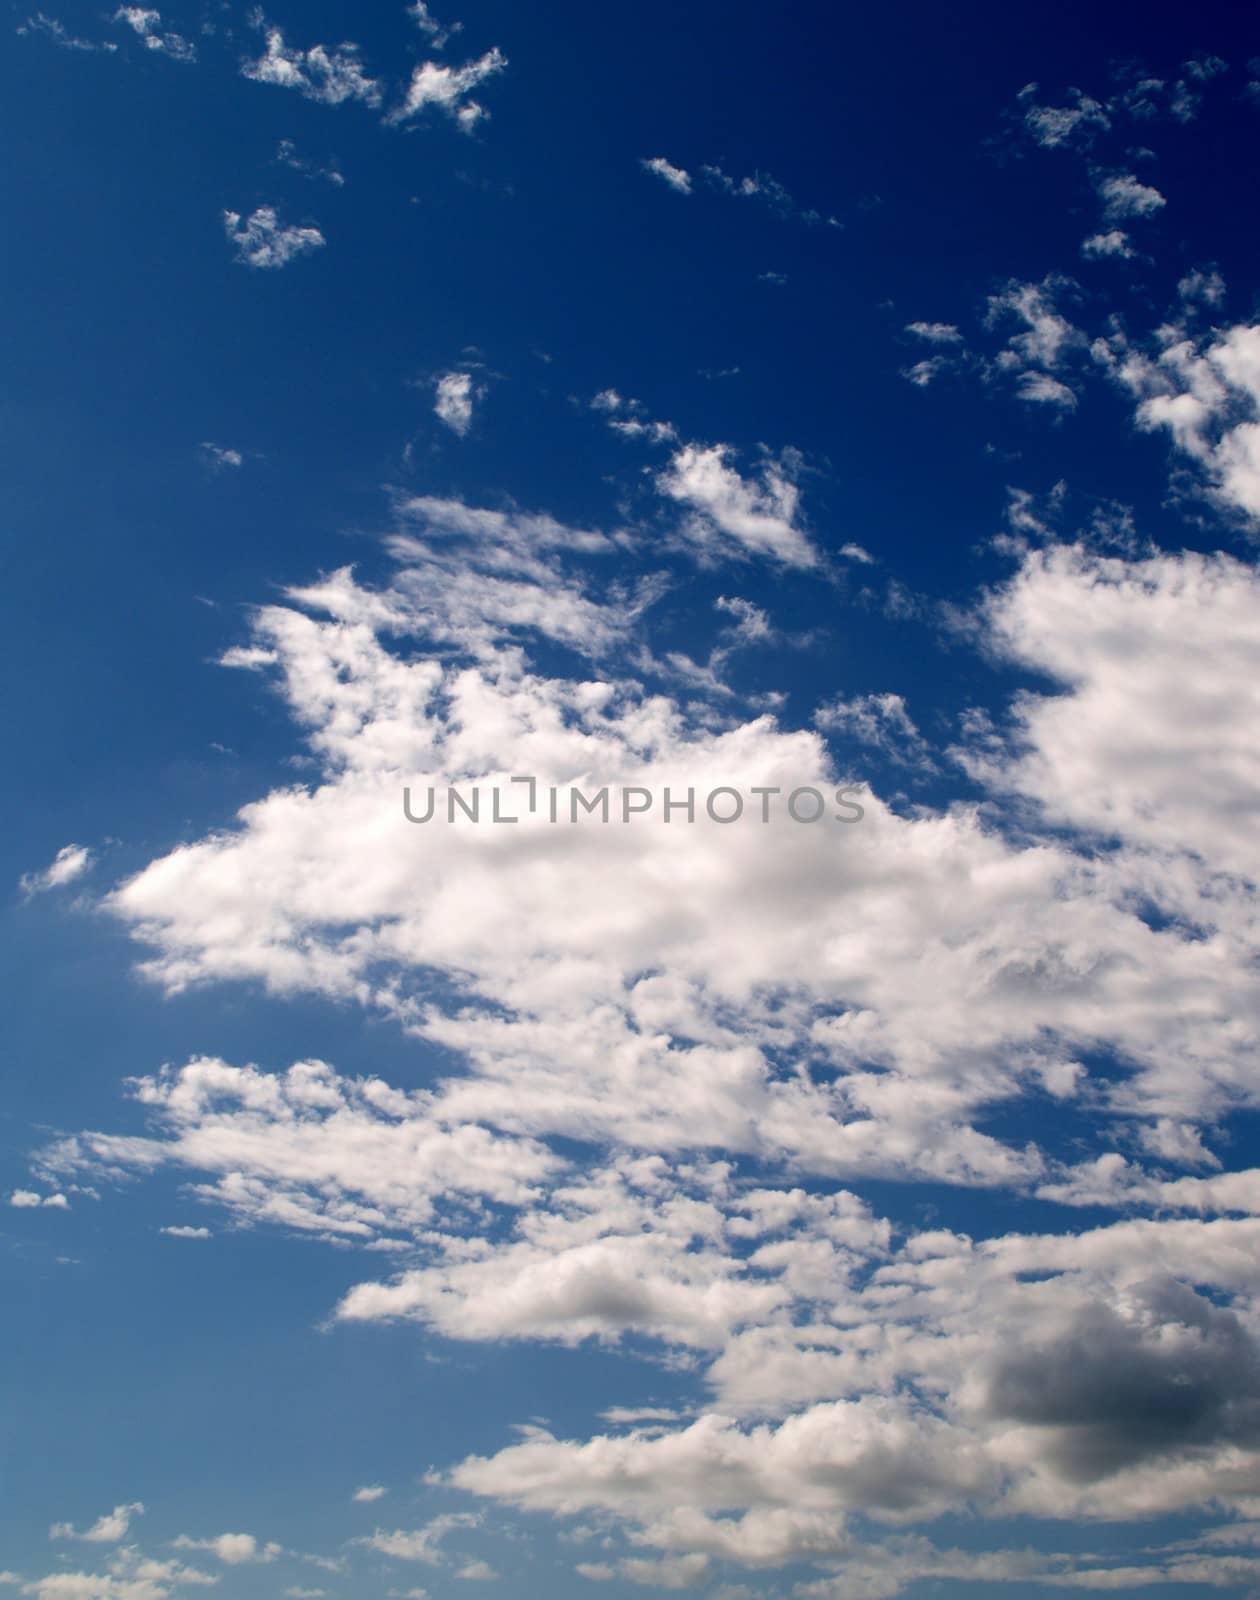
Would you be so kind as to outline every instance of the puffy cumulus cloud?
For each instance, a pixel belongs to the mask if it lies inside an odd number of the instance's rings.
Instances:
[[[303,1062],[276,1076],[204,1058],[133,1085],[134,1096],[152,1115],[157,1133],[147,1140],[86,1134],[52,1149],[48,1162],[64,1170],[175,1167],[195,1170],[210,1179],[195,1187],[201,1198],[217,1203],[243,1223],[267,1221],[330,1239],[366,1243],[397,1232],[419,1233],[433,1220],[435,1196],[453,1196],[466,1205],[479,1197],[520,1206],[537,1193],[537,1185],[560,1166],[557,1159],[531,1139],[498,1136],[472,1122],[444,1124],[431,1093],[405,1094],[375,1079],[345,1080],[321,1062]]]
[[[725,546],[728,555],[731,544],[746,553],[769,556],[788,566],[807,567],[815,564],[818,556],[808,537],[796,523],[800,492],[794,479],[797,464],[791,452],[778,460],[765,462],[758,478],[745,478],[730,464],[731,448],[725,445],[702,446],[689,443],[677,451],[656,482],[661,493],[693,511],[686,532],[700,547]]]
[[[25,1583],[12,1574],[0,1574],[0,1582],[21,1584],[21,1592],[41,1600],[168,1600],[169,1596],[196,1588],[210,1588],[218,1583],[218,1577],[174,1560],[165,1560],[149,1557],[133,1546],[124,1546],[109,1558],[106,1571],[94,1573],[62,1570]]]
[[[70,1522],[55,1523],[50,1529],[49,1538],[55,1540],[66,1539],[97,1543],[115,1543],[121,1541],[128,1533],[133,1518],[144,1513],[146,1507],[139,1502],[115,1506],[111,1512],[103,1514],[84,1531],[78,1532]]]
[[[464,132],[470,133],[490,114],[472,95],[472,90],[507,67],[509,61],[496,46],[477,59],[456,67],[429,61],[415,67],[403,101],[389,114],[388,121],[396,124],[410,121],[432,106],[453,118]]]
[[[1215,329],[1198,339],[1176,324],[1163,328],[1155,351],[1143,350],[1120,332],[1094,342],[1096,360],[1137,400],[1136,420],[1148,432],[1166,428],[1176,447],[1198,467],[1219,503],[1260,521],[1260,322]],[[1223,298],[1224,284],[1201,275],[1183,280],[1183,295],[1213,305]]]
[[[973,608],[972,638],[1041,681],[992,721],[970,718],[956,753],[984,802],[899,810],[865,787],[860,825],[711,816],[550,823],[527,786],[681,793],[831,791],[859,771],[844,742],[884,744],[911,776],[931,759],[897,695],[839,695],[808,731],[694,691],[679,701],[654,678],[640,536],[567,525],[545,514],[420,496],[397,500],[392,573],[375,585],[342,570],[278,597],[227,661],[272,678],[307,742],[310,780],[257,798],[229,827],[174,849],[113,890],[107,905],[147,946],[146,974],[167,988],[229,980],[333,997],[380,1012],[440,1051],[408,1090],[308,1061],[277,1073],[202,1058],[132,1085],[149,1126],[138,1134],[82,1133],[44,1153],[48,1174],[174,1173],[239,1224],[270,1224],[372,1252],[333,1314],[345,1321],[411,1320],[455,1340],[595,1341],[691,1371],[705,1398],[701,1412],[564,1440],[537,1430],[449,1469],[457,1489],[549,1515],[609,1518],[631,1543],[588,1565],[661,1573],[813,1562],[818,1593],[894,1593],[918,1574],[1119,1587],[1115,1564],[860,1543],[855,1518],[898,1526],[958,1511],[1108,1519],[1214,1504],[1240,1514],[1260,1509],[1260,1434],[1256,1426],[1260,1179],[1215,1157],[1214,1125],[1230,1108],[1256,1105],[1256,854],[1248,829],[1260,781],[1248,740],[1260,611],[1255,569],[1221,556],[1104,557],[1079,547],[1019,548],[1015,570]],[[1110,1207],[1101,1224],[985,1238],[889,1222],[846,1186],[868,1176],[1001,1187],[1050,1205]],[[406,820],[401,795],[498,787],[515,822]],[[747,503],[770,490],[719,478],[696,515],[794,520],[795,502]],[[1069,341],[1044,304],[1026,302],[1023,331],[1043,371]],[[425,1562],[440,1545],[432,1527],[373,1534],[375,1552]],[[1035,1144],[1050,1105],[1071,1129],[1072,1164]],[[769,620],[727,602],[753,642]],[[1187,1571],[1171,1553],[1143,1571]]]
[[[936,1515],[982,1489],[993,1473],[990,1464],[953,1428],[898,1401],[865,1396],[859,1400],[815,1405],[780,1423],[742,1427],[730,1417],[709,1413],[687,1427],[662,1434],[605,1435],[583,1442],[557,1440],[540,1430],[489,1458],[469,1457],[452,1470],[449,1480],[457,1486],[528,1509],[570,1514],[597,1509],[632,1517],[667,1533],[675,1507],[703,1513],[745,1510],[829,1513],[833,1519],[856,1510],[894,1521]],[[778,1559],[790,1559],[795,1541],[782,1540]]]
[[[356,1489],[351,1497],[355,1503],[373,1503],[384,1497],[388,1492],[386,1487],[379,1485],[367,1485]]]
[[[363,67],[357,46],[348,42],[331,49],[319,43],[305,50],[288,46],[281,29],[267,23],[261,11],[256,11],[250,20],[265,33],[265,48],[262,56],[243,62],[240,69],[243,76],[254,81],[296,90],[307,98],[332,106],[357,99],[371,107],[380,106],[383,91],[380,82],[368,76]]]
[[[235,1566],[253,1563],[270,1563],[284,1552],[277,1542],[262,1543],[253,1534],[229,1532],[209,1538],[196,1539],[182,1535],[171,1542],[174,1548],[209,1552],[226,1565]]]
[[[72,843],[60,848],[49,866],[37,872],[23,875],[18,884],[22,892],[27,897],[53,889],[66,886],[84,875],[95,862],[91,850],[87,847]]]
[[[1260,754],[1250,733],[1260,709],[1260,575],[1253,566],[1223,555],[1160,554],[1136,561],[1099,557],[1078,546],[1058,546],[1028,555],[1015,579],[989,598],[987,616],[991,640],[1004,653],[1055,680],[1067,692],[1022,694],[1014,704],[1015,748],[994,759],[977,756],[974,769],[995,785],[1009,785],[1034,800],[1058,823],[1240,878],[1253,877],[1258,863],[1250,817],[1260,788]],[[1194,914],[1174,875],[1157,883],[1152,874],[1151,893],[1172,892],[1177,915]]]
[[[20,1189],[16,1189],[10,1193],[9,1205],[18,1209],[31,1209],[45,1207],[63,1210],[68,1209],[69,1203],[66,1196],[61,1193],[43,1195],[35,1191]]]
[[[223,213],[224,230],[235,248],[235,258],[240,264],[257,269],[279,269],[295,258],[323,247],[327,241],[317,226],[281,225],[274,207],[260,205],[244,221],[239,213],[228,210]]]
[[[671,163],[664,157],[642,158],[641,164],[646,170],[654,174],[678,193],[687,194],[692,193],[692,179],[687,171]]]
[[[114,14],[114,21],[126,24],[139,36],[147,49],[183,62],[194,62],[197,58],[196,46],[177,33],[161,29],[161,15],[157,10],[138,6],[122,6]]]

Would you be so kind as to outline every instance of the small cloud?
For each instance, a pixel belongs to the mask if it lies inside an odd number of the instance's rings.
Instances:
[[[243,223],[239,213],[225,210],[223,217],[225,232],[236,248],[236,259],[240,264],[257,269],[279,269],[296,257],[323,247],[326,242],[320,230],[313,226],[281,226],[273,207],[263,206],[256,209]]]
[[[101,1515],[94,1524],[83,1532],[76,1531],[72,1524],[66,1522],[53,1524],[49,1531],[49,1538],[53,1540],[75,1540],[94,1543],[117,1543],[127,1535],[133,1517],[142,1515],[146,1508],[141,1502],[116,1506],[111,1512]]]
[[[204,1226],[172,1225],[161,1227],[159,1231],[164,1235],[174,1238],[192,1240],[203,1240],[212,1237],[210,1230]]]
[[[427,35],[434,49],[441,49],[450,37],[462,30],[462,24],[458,22],[444,26],[434,18],[424,0],[414,0],[407,12],[421,32]]]
[[[475,386],[471,373],[454,371],[443,375],[437,380],[434,410],[439,419],[454,432],[462,437],[468,433],[472,420],[474,403],[480,396],[482,391]]]
[[[195,1540],[183,1535],[172,1541],[172,1548],[204,1551],[214,1554],[223,1564],[236,1565],[257,1562],[270,1562],[283,1553],[280,1544],[273,1542],[262,1544],[251,1534],[228,1532],[212,1538]]]
[[[200,447],[205,463],[215,470],[241,467],[244,459],[242,452],[234,448],[220,446],[210,441],[202,441]]]
[[[161,17],[158,10],[137,6],[121,6],[114,14],[113,21],[127,24],[142,40],[147,49],[186,63],[196,62],[197,54],[195,45],[177,33],[161,30]]]
[[[367,1485],[356,1489],[352,1495],[352,1501],[356,1503],[373,1503],[384,1497],[389,1492],[386,1487],[379,1485]]]
[[[287,46],[281,29],[268,24],[260,11],[253,15],[253,24],[265,31],[266,43],[264,54],[256,60],[244,62],[241,74],[249,80],[297,90],[306,98],[330,105],[338,105],[350,100],[360,100],[372,107],[379,106],[382,96],[381,84],[364,72],[356,44],[344,43],[332,49],[320,44],[303,51]]]
[[[1117,229],[1098,233],[1084,240],[1081,246],[1081,254],[1088,259],[1101,259],[1105,258],[1132,259],[1136,254],[1125,231]]]
[[[940,322],[917,321],[907,325],[905,331],[929,343],[941,345],[956,345],[962,343],[962,335],[956,325]]]
[[[71,34],[60,20],[38,11],[15,29],[19,36],[43,34],[59,47],[78,51],[111,53],[117,50],[117,45],[111,41],[96,41]]]
[[[786,274],[772,270],[768,270],[758,274],[758,281],[769,283],[776,286],[782,286],[787,284],[788,278]]]
[[[69,1209],[69,1202],[64,1194],[59,1193],[43,1196],[34,1191],[18,1189],[11,1193],[9,1203],[12,1207],[22,1209],[38,1208]]]
[[[1220,272],[1214,269],[1207,270],[1195,268],[1178,282],[1178,295],[1188,305],[1197,302],[1213,308],[1223,305],[1226,295],[1226,284]]]
[[[454,1574],[457,1578],[476,1581],[490,1581],[498,1578],[500,1573],[484,1560],[477,1559],[468,1562]]]
[[[20,880],[20,888],[27,897],[53,889],[66,886],[86,873],[94,862],[90,849],[76,844],[69,844],[60,849],[51,864],[41,872],[24,875]]]
[[[403,104],[388,115],[386,121],[395,124],[407,121],[431,106],[441,110],[454,119],[463,131],[469,132],[489,114],[482,105],[470,97],[471,90],[490,77],[504,70],[508,64],[506,56],[496,46],[476,60],[457,68],[429,61],[415,67]]]
[[[646,170],[655,174],[678,193],[687,194],[692,193],[692,179],[687,171],[671,163],[664,157],[642,158],[641,164]]]
[[[276,162],[311,178],[323,178],[339,188],[345,185],[345,177],[333,162],[322,167],[299,155],[295,142],[287,138],[280,141],[275,158]]]
[[[1029,403],[1050,404],[1064,410],[1074,409],[1078,403],[1076,394],[1070,387],[1046,373],[1037,371],[1027,371],[1019,376],[1016,388],[1018,398]]]
[[[1167,201],[1155,187],[1141,183],[1133,174],[1114,174],[1103,178],[1097,184],[1098,193],[1104,204],[1105,217],[1110,221],[1150,216],[1164,207]]]

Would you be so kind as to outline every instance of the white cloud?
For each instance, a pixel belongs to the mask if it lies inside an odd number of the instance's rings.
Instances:
[[[233,1566],[254,1563],[269,1563],[283,1553],[282,1547],[276,1542],[261,1543],[254,1535],[244,1533],[228,1532],[211,1538],[197,1539],[182,1535],[171,1542],[173,1548],[205,1551],[212,1554],[224,1564]]]
[[[1185,275],[1178,281],[1178,295],[1188,305],[1199,303],[1212,308],[1223,306],[1226,296],[1226,284],[1219,271],[1212,268],[1195,268]]]
[[[16,28],[18,36],[28,36],[32,34],[43,34],[59,47],[78,51],[114,53],[118,47],[113,41],[98,41],[71,34],[60,20],[49,16],[42,12],[35,12]]]
[[[1100,177],[1097,184],[1098,193],[1104,205],[1104,216],[1111,222],[1132,218],[1148,217],[1162,209],[1167,204],[1164,197],[1155,187],[1141,183],[1133,174],[1121,173]]]
[[[425,0],[412,0],[412,4],[407,8],[407,12],[421,32],[427,36],[433,48],[442,49],[449,38],[462,29],[462,23],[442,25],[432,15]]]
[[[467,434],[472,422],[474,403],[480,396],[481,392],[474,384],[473,376],[468,371],[451,371],[439,377],[436,383],[435,413],[444,424],[461,437]]]
[[[476,1526],[480,1520],[478,1515],[471,1513],[448,1513],[438,1516],[418,1529],[387,1531],[378,1529],[371,1535],[354,1542],[397,1560],[419,1562],[434,1566],[443,1565],[452,1559],[443,1546],[443,1542],[449,1533],[456,1529]]]
[[[1108,130],[1112,124],[1106,108],[1096,100],[1077,89],[1070,90],[1068,104],[1060,106],[1038,105],[1034,99],[1038,85],[1028,84],[1018,98],[1025,107],[1024,122],[1033,139],[1044,148],[1056,148],[1090,142],[1097,132]]]
[[[265,51],[260,57],[242,63],[241,74],[254,81],[297,90],[305,97],[331,106],[358,99],[370,107],[379,106],[382,96],[382,85],[365,73],[356,44],[344,43],[332,48],[319,44],[304,50],[287,46],[281,28],[267,24],[260,11],[253,16],[254,24],[265,31]]]
[[[1223,330],[1213,329],[1199,341],[1176,326],[1165,330],[1158,353],[1147,355],[1118,334],[1094,344],[1095,358],[1137,401],[1137,425],[1148,431],[1167,429],[1176,447],[1202,471],[1209,488],[1221,504],[1260,520],[1260,324],[1238,324]]]
[[[144,1514],[145,1508],[141,1502],[117,1505],[111,1512],[103,1514],[85,1531],[79,1532],[68,1522],[54,1524],[49,1530],[49,1538],[55,1540],[77,1540],[94,1543],[117,1543],[127,1536],[133,1517]]]
[[[278,163],[312,178],[323,178],[337,187],[344,187],[346,179],[335,163],[331,162],[321,165],[299,155],[295,142],[288,138],[280,140],[275,158]]]
[[[453,118],[465,132],[470,132],[489,114],[482,105],[471,97],[471,91],[483,82],[506,68],[508,64],[506,56],[497,47],[458,68],[426,61],[414,69],[403,103],[389,114],[388,122],[397,123],[409,120],[430,107],[435,107]]]
[[[317,226],[280,225],[275,208],[260,205],[243,223],[240,213],[225,210],[223,217],[225,232],[236,248],[236,260],[243,265],[258,269],[278,269],[299,256],[323,247],[327,243]]]
[[[1037,284],[1011,280],[1003,290],[989,297],[986,315],[986,325],[995,326],[1013,319],[1023,324],[1023,331],[1011,336],[1007,343],[1007,365],[1013,368],[1035,365],[1054,370],[1075,350],[1083,348],[1086,342],[1084,334],[1060,311],[1058,302],[1072,287],[1069,281],[1052,275]]]
[[[1116,1566],[1009,1550],[961,1554],[914,1542],[860,1545],[846,1517],[903,1526],[948,1512],[1110,1519],[1213,1504],[1244,1513],[1259,1497],[1260,1174],[1214,1167],[1212,1128],[1230,1108],[1256,1106],[1256,753],[1260,590],[1251,565],[1191,554],[1119,559],[1074,546],[1020,549],[1014,572],[973,607],[972,635],[1032,683],[989,723],[970,718],[956,754],[984,803],[896,810],[868,791],[860,827],[578,826],[414,827],[399,816],[403,783],[559,781],[831,787],[850,772],[817,735],[731,706],[720,721],[646,682],[647,614],[601,572],[607,554],[641,555],[635,537],[567,526],[548,516],[421,497],[397,502],[396,571],[380,586],[337,571],[260,609],[234,663],[274,675],[314,763],[307,784],[262,795],[230,827],[174,849],[119,887],[108,903],[149,946],[148,975],[169,988],[233,980],[360,1003],[446,1051],[449,1064],[408,1090],[308,1061],[276,1073],[203,1058],[135,1082],[144,1134],[82,1133],[44,1153],[46,1171],[109,1175],[167,1169],[235,1219],[406,1255],[371,1255],[333,1314],[345,1321],[411,1319],[453,1340],[595,1342],[693,1371],[707,1398],[697,1417],[609,1418],[595,1437],[559,1439],[537,1427],[446,1474],[465,1492],[558,1515],[589,1512],[622,1528],[635,1549],[588,1565],[661,1584],[718,1560],[764,1567],[809,1560],[837,1593],[850,1575],[888,1595],[917,1575],[1103,1587]],[[1111,1204],[1125,1219],[979,1240],[913,1222],[897,1230],[842,1184],[868,1175],[987,1186],[1061,1205]],[[818,713],[842,739],[883,741],[915,775],[932,759],[899,697],[848,691]],[[438,1565],[448,1523],[371,1534],[378,1554]],[[1076,346],[1044,302],[1024,301],[1019,335],[1041,362]],[[1073,1120],[1072,1163],[1035,1144],[1048,1103]],[[578,677],[541,670],[529,654],[538,638],[579,652]],[[758,637],[771,621],[728,600],[724,614]],[[1244,340],[1210,370],[1249,371]],[[796,501],[772,509],[794,530]],[[1149,1570],[1188,1571],[1153,1553]]]
[[[140,37],[147,49],[183,62],[194,62],[197,58],[196,46],[178,33],[162,30],[160,13],[156,10],[140,6],[120,6],[114,14],[113,21],[125,23]]]
[[[238,468],[243,465],[244,455],[239,449],[221,446],[209,441],[203,441],[200,446],[203,459],[210,468],[217,470],[228,468]]]
[[[704,446],[689,444],[676,451],[667,468],[656,477],[657,486],[664,495],[694,511],[686,530],[701,548],[728,541],[745,552],[769,556],[789,566],[806,567],[816,563],[818,557],[806,534],[796,524],[800,493],[793,479],[794,464],[790,456],[764,464],[759,480],[742,477],[730,463],[731,448],[723,444]]]
[[[23,875],[19,882],[20,889],[27,896],[66,886],[83,876],[95,862],[90,848],[74,844],[68,844],[60,849],[48,867],[39,872]]]
[[[1118,229],[1112,229],[1105,232],[1099,232],[1085,239],[1081,246],[1081,255],[1091,259],[1132,259],[1136,254],[1125,231]]]
[[[962,342],[961,333],[955,325],[941,322],[917,321],[906,325],[906,331],[930,343],[945,345],[956,345]]]
[[[159,1231],[164,1235],[174,1238],[188,1240],[203,1240],[211,1237],[211,1231],[203,1226],[175,1225],[162,1226]]]
[[[641,164],[645,169],[659,177],[678,193],[688,194],[692,192],[692,178],[686,170],[672,164],[664,157],[642,158]]]
[[[389,1491],[382,1485],[368,1485],[356,1489],[351,1498],[355,1503],[373,1503],[384,1497]]]
[[[935,765],[926,742],[910,716],[902,697],[892,693],[877,693],[837,699],[819,708],[815,715],[815,725],[829,733],[841,735],[880,750],[897,764],[917,767],[920,772],[935,772]]]
[[[1077,395],[1068,385],[1044,372],[1027,371],[1019,375],[1016,384],[1016,392],[1019,399],[1031,403],[1048,404],[1064,410],[1074,409],[1077,404]]]

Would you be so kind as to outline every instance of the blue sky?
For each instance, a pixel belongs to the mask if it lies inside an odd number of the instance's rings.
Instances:
[[[828,8],[468,4],[10,10],[0,100],[6,125],[2,456],[9,783],[0,1253],[6,1292],[0,1590],[54,1600],[697,1594],[728,1600],[1260,1590],[1260,1161],[1256,1148],[1260,406],[1254,163],[1260,128],[1260,39],[1242,7]],[[517,824],[449,819],[449,790],[498,794]],[[570,812],[572,791],[609,795],[609,821]],[[559,800],[525,812],[524,776]]]

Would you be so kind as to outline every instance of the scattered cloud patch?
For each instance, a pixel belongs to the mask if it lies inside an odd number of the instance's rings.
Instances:
[[[656,175],[677,192],[688,195],[692,192],[692,178],[686,170],[672,164],[664,157],[642,158],[641,164],[646,170]]]
[[[255,11],[250,21],[265,34],[265,49],[261,56],[241,63],[241,74],[252,81],[296,90],[306,98],[328,105],[335,105],[357,100],[373,108],[380,105],[383,93],[382,84],[365,73],[357,44],[343,43],[333,48],[318,44],[305,50],[288,46],[281,29],[267,22],[261,11]]]
[[[20,890],[27,897],[69,885],[87,873],[94,864],[93,854],[90,848],[71,843],[61,848],[50,865],[41,871],[24,875],[19,881]]]
[[[112,41],[99,41],[72,34],[60,20],[49,16],[42,12],[36,12],[26,18],[24,22],[18,25],[16,31],[19,36],[43,35],[62,48],[85,52],[97,52],[112,53],[117,51],[118,46]]]
[[[702,547],[724,542],[750,553],[767,555],[789,566],[813,566],[818,558],[809,538],[796,523],[799,506],[799,490],[795,481],[797,463],[791,454],[766,462],[757,478],[743,478],[731,463],[732,450],[726,445],[701,446],[689,443],[678,450],[656,481],[660,493],[693,511],[687,527],[691,537]]]
[[[244,455],[239,449],[221,446],[210,441],[202,441],[199,447],[205,464],[215,471],[240,468],[244,461]]]
[[[432,106],[454,119],[464,132],[470,133],[490,114],[472,95],[472,90],[507,67],[509,61],[496,46],[477,59],[457,68],[429,61],[415,67],[403,101],[386,119],[393,124],[408,122]]]
[[[197,60],[196,46],[178,33],[162,29],[160,11],[140,6],[121,6],[114,14],[113,20],[129,26],[141,39],[148,50],[188,64]]]
[[[49,1531],[49,1539],[54,1540],[74,1540],[93,1543],[117,1543],[126,1537],[133,1519],[145,1512],[145,1506],[139,1502],[117,1505],[112,1511],[102,1515],[84,1531],[78,1532],[70,1522],[54,1523]]]
[[[261,205],[243,221],[239,213],[230,210],[223,213],[224,230],[235,248],[235,259],[241,264],[254,269],[279,269],[298,257],[324,247],[326,240],[318,227],[311,225],[281,225],[274,207]]]
[[[1155,187],[1142,183],[1131,172],[1101,176],[1097,182],[1097,192],[1103,203],[1105,219],[1110,222],[1149,217],[1161,210],[1166,204],[1165,198]]]
[[[1081,254],[1088,259],[1132,259],[1136,253],[1126,232],[1119,229],[1112,229],[1105,232],[1097,233],[1084,240],[1081,246]]]
[[[43,1195],[35,1191],[15,1189],[9,1197],[9,1205],[18,1209],[51,1208],[63,1210],[69,1209],[69,1201],[62,1192]]]

